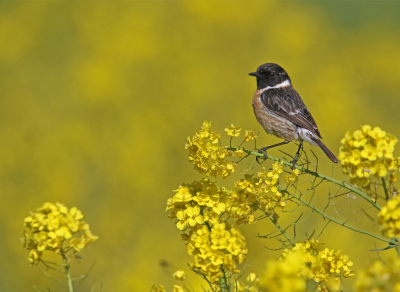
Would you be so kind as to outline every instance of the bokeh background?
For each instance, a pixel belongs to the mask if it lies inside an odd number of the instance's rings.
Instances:
[[[400,2],[394,1],[121,1],[50,2],[0,1],[0,257],[0,291],[34,291],[33,284],[42,290],[62,291],[63,287],[29,265],[21,245],[24,216],[47,201],[58,201],[81,209],[93,232],[101,238],[84,252],[82,263],[74,267],[75,276],[81,275],[96,261],[90,276],[79,288],[87,292],[95,283],[105,291],[148,291],[151,284],[165,284],[171,291],[173,282],[171,275],[176,268],[184,268],[191,259],[180,237],[180,233],[164,211],[166,200],[181,183],[200,178],[188,161],[184,143],[201,125],[204,120],[211,120],[215,130],[221,131],[232,123],[246,130],[260,130],[252,111],[251,101],[256,81],[247,74],[265,62],[275,62],[284,67],[316,120],[329,148],[338,153],[341,138],[347,130],[354,130],[365,124],[377,125],[399,138],[400,24]],[[366,251],[384,245],[370,238],[330,225],[320,237],[329,247],[341,250],[353,259],[356,269],[378,254]],[[262,273],[266,259],[280,255],[263,248],[280,246],[275,242],[256,238],[253,234],[273,231],[271,222],[261,221],[257,225],[240,227],[247,238],[250,270]],[[330,212],[340,219],[358,218],[352,225],[376,231],[377,227],[357,213],[358,205],[343,198]],[[320,150],[314,149],[319,156],[321,171],[345,180],[338,165],[333,166]],[[325,222],[315,223],[319,217],[302,226],[296,239],[303,240],[316,227],[318,231]],[[261,133],[259,143],[267,145],[278,142],[277,138]],[[284,151],[295,152],[296,145],[286,145]],[[319,191],[318,200],[324,201],[328,193]],[[196,286],[196,276],[189,272],[189,280]],[[342,281],[350,288],[353,279]],[[283,155],[277,150],[271,150],[273,156]],[[383,256],[395,256],[395,252],[389,251]],[[232,182],[217,180],[222,185]],[[238,170],[235,179],[241,178]]]

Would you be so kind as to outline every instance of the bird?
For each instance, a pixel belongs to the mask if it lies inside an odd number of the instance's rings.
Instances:
[[[299,147],[296,154],[291,162],[294,169],[300,155],[300,151],[304,141],[321,148],[328,158],[334,163],[338,163],[338,159],[335,156],[324,144],[321,140],[322,136],[314,119],[298,93],[292,86],[291,79],[286,71],[280,66],[274,63],[267,63],[258,67],[256,71],[248,74],[257,78],[257,89],[254,94],[252,102],[255,115],[257,120],[268,134],[284,139],[284,142],[261,148],[258,152],[264,154],[264,159],[268,158],[266,150],[295,141],[299,141]]]

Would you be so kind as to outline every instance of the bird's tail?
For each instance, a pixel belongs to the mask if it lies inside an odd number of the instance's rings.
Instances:
[[[322,141],[317,138],[312,137],[311,139],[316,145],[320,147],[332,162],[337,163],[338,163],[338,160],[332,152],[324,145]]]

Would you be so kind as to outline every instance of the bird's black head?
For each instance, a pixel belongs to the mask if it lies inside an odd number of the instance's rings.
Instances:
[[[287,80],[291,85],[291,81],[290,78],[287,73],[283,68],[276,64],[272,63],[267,63],[258,67],[256,72],[248,74],[257,77],[257,90],[262,89],[268,87],[266,86],[272,87],[281,84]]]

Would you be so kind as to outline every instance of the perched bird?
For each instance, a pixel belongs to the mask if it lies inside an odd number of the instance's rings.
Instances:
[[[265,158],[267,158],[266,150],[295,140],[300,142],[298,150],[292,162],[294,168],[300,154],[300,150],[304,141],[321,148],[331,161],[338,164],[338,161],[334,154],[324,145],[320,139],[322,139],[316,123],[304,103],[300,96],[292,86],[291,80],[286,71],[278,65],[273,63],[267,63],[258,67],[256,72],[248,74],[257,78],[257,89],[253,97],[253,108],[257,120],[262,126],[266,132],[280,138],[285,139],[285,141],[277,144],[261,148],[259,152],[265,154]]]

